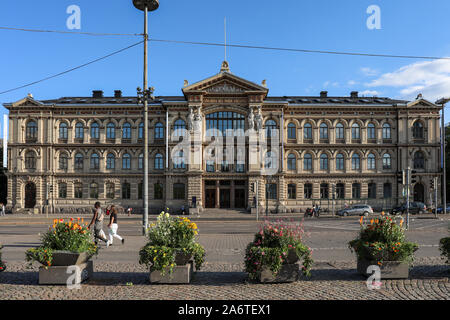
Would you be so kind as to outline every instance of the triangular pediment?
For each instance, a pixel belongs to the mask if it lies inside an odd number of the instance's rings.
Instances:
[[[186,94],[192,92],[201,92],[215,94],[219,93],[228,94],[244,94],[248,92],[259,92],[267,94],[269,90],[265,87],[255,83],[239,77],[227,72],[222,72],[213,76],[198,82],[187,86],[182,89],[183,93]]]
[[[12,107],[31,106],[42,106],[43,104],[29,96],[26,97],[18,101],[11,104]]]
[[[437,105],[427,100],[422,98],[419,98],[415,100],[408,103],[407,106],[408,108],[415,107],[429,107],[440,108]]]

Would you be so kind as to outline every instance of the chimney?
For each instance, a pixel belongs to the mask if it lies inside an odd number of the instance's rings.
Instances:
[[[95,98],[103,98],[103,91],[101,90],[93,90],[92,93],[92,97]]]
[[[321,99],[322,98],[326,98],[328,93],[327,91],[321,91],[320,94]]]
[[[358,91],[352,91],[351,94],[351,98],[358,98]]]
[[[122,96],[122,91],[120,90],[115,90],[114,93],[114,97],[117,98],[121,98]]]

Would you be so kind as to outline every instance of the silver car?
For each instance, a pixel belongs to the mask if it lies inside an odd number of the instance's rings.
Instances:
[[[366,216],[366,218],[369,214],[373,214],[373,210],[371,206],[369,205],[361,204],[357,204],[351,206],[347,208],[340,209],[337,213],[337,215],[342,216],[349,216],[353,215]]]

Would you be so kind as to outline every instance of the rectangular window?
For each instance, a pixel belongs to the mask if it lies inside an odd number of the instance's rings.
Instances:
[[[181,183],[177,183],[173,185],[173,198],[176,200],[184,200],[185,198],[185,185]]]
[[[383,192],[383,196],[385,199],[392,198],[392,185],[389,183],[385,183],[384,185]]]
[[[154,198],[158,200],[164,199],[163,198],[163,187],[160,183],[156,183],[154,186]]]
[[[374,183],[369,183],[368,186],[368,198],[371,199],[376,199],[376,184]]]
[[[266,193],[267,199],[272,200],[276,200],[277,198],[277,184],[271,183],[267,184],[266,185]]]
[[[81,184],[76,184],[74,187],[74,197],[78,199],[82,199],[83,195],[83,191],[82,186]]]
[[[288,184],[288,198],[291,199],[296,199],[296,185],[294,184]]]
[[[67,184],[63,183],[59,184],[59,198],[67,198]]]
[[[311,199],[312,197],[313,188],[312,184],[305,184],[304,187],[304,198],[307,199]]]

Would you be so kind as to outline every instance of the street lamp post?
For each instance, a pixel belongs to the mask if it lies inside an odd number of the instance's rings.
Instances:
[[[447,213],[446,206],[447,208],[446,201],[446,157],[445,153],[446,143],[446,136],[445,123],[444,116],[445,108],[445,104],[449,102],[450,98],[443,98],[436,101],[436,104],[438,104],[442,105],[441,129],[441,137],[442,159],[442,171],[441,186],[443,192],[442,196],[442,200],[443,212],[445,215]],[[437,212],[437,207],[436,210]]]
[[[139,87],[137,91],[138,95],[138,102],[143,101],[144,109],[144,172],[143,195],[143,204],[144,208],[143,221],[143,234],[146,235],[148,227],[148,151],[148,100],[152,97],[153,89],[148,87],[148,11],[155,11],[159,6],[159,0],[133,0],[133,3],[136,8],[144,12],[144,61],[143,84],[143,91]]]

